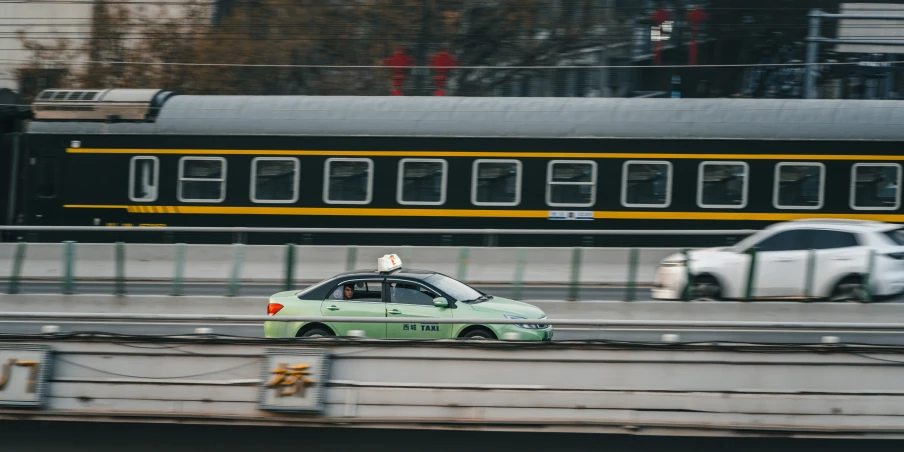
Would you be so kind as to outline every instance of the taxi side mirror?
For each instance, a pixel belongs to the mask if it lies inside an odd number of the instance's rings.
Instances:
[[[438,297],[438,298],[433,299],[433,305],[436,307],[440,308],[444,308],[448,307],[448,302],[446,298],[442,297]]]

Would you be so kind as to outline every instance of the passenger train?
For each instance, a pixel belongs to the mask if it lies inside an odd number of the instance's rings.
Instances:
[[[3,161],[9,162],[3,218],[8,225],[158,226],[214,226],[375,229],[373,234],[311,233],[272,233],[246,236],[249,243],[465,245],[534,246],[725,245],[773,222],[812,217],[867,219],[903,223],[901,191],[904,132],[904,104],[891,101],[815,100],[540,98],[238,96],[182,95],[158,89],[46,90],[30,106],[33,117],[21,131],[8,130],[3,140]],[[541,230],[536,233],[485,235],[412,233],[386,235],[378,230],[397,229],[472,229]],[[121,240],[231,241],[230,234],[159,235],[126,233]],[[27,240],[57,240],[59,235],[34,232]],[[713,230],[727,232],[695,237],[681,232]],[[571,235],[551,235],[548,230],[582,231]],[[5,233],[5,240],[23,239],[22,233]],[[599,231],[621,231],[611,236]]]

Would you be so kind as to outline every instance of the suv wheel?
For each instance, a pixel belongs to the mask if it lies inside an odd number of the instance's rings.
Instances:
[[[867,298],[866,288],[861,277],[857,276],[849,276],[837,284],[828,301],[837,302],[844,302],[848,301],[857,302],[865,302]]]
[[[716,301],[721,300],[722,295],[721,291],[721,287],[719,283],[714,277],[707,275],[702,275],[704,276],[695,277],[693,284],[690,289],[690,295],[692,300],[709,300]]]

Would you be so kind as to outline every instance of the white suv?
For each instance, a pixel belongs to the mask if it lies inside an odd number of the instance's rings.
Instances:
[[[904,229],[899,225],[876,222],[848,220],[813,219],[778,223],[754,234],[732,247],[693,250],[688,252],[689,267],[681,253],[669,256],[660,263],[652,296],[657,299],[681,299],[686,288],[691,299],[746,299],[752,249],[757,248],[751,298],[786,298],[807,296],[835,301],[848,300],[867,301],[866,282],[873,297],[886,298],[904,292]],[[686,287],[688,273],[692,275],[690,288]],[[870,272],[870,251],[875,251]]]

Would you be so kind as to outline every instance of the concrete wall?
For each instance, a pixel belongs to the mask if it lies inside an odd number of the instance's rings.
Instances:
[[[766,354],[762,347],[676,346],[669,349],[639,346],[546,344],[543,348],[467,342],[422,344],[317,340],[257,343],[208,343],[202,340],[130,340],[128,344],[31,338],[26,343],[51,347],[51,372],[45,406],[28,410],[0,407],[0,419],[118,421],[155,423],[356,427],[564,432],[625,433],[666,436],[700,435],[789,437],[830,434],[835,438],[904,438],[904,382],[899,365],[849,353],[826,353],[831,347],[800,349],[779,347]],[[258,403],[261,386],[272,376],[264,358],[266,346],[292,350],[309,349],[328,351],[331,362],[325,379],[317,369],[313,388],[323,391],[323,412],[301,414],[262,411]],[[901,350],[887,350],[882,359],[904,362]],[[6,340],[8,346],[25,343]]]
[[[459,277],[462,249],[454,247],[352,247],[351,256],[348,246],[296,246],[296,261],[294,276],[296,282],[315,282],[349,269],[375,269],[377,257],[391,253],[399,254],[406,268],[420,268],[438,271],[454,277]],[[238,255],[241,263],[239,277],[242,282],[282,282],[285,272],[285,246],[203,245],[185,245],[185,277],[187,281],[228,281]],[[125,248],[125,273],[128,280],[161,281],[172,280],[175,273],[176,245],[150,244],[127,244]],[[478,248],[467,248],[463,280],[474,283],[512,283],[519,251],[512,248]],[[622,284],[627,281],[630,248],[583,248],[581,253],[579,282],[583,284]],[[525,248],[523,278],[525,283],[566,284],[570,282],[572,267],[572,248]],[[76,244],[74,275],[78,280],[112,280],[115,275],[115,248],[113,244]],[[58,279],[63,275],[64,245],[53,243],[27,244],[22,276],[25,280]],[[654,281],[655,269],[661,258],[680,250],[664,248],[644,248],[639,253],[637,282],[647,284]],[[0,278],[7,278],[12,272],[16,243],[0,243]]]

